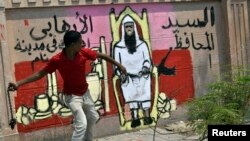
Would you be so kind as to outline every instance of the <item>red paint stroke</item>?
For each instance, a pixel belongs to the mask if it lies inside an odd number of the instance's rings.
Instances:
[[[29,23],[27,19],[24,20],[24,25],[27,26],[29,26]]]
[[[177,100],[177,104],[180,104],[185,102],[194,97],[194,88],[193,73],[193,69],[191,56],[189,50],[173,50],[169,55],[169,56],[165,63],[165,66],[171,68],[174,66],[176,67],[176,74],[171,76],[167,75],[163,75],[161,74],[159,78],[159,91],[164,93],[169,97]],[[160,64],[160,63],[162,59],[166,54],[167,50],[157,50],[153,52],[153,62],[155,65]]]

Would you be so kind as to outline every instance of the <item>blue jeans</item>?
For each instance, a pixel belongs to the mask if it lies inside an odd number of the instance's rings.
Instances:
[[[87,90],[84,94],[83,96],[69,95],[65,95],[65,100],[66,104],[71,110],[74,118],[73,121],[74,129],[73,134],[71,140],[74,141],[92,141],[93,137],[93,135],[92,131],[94,126],[98,120],[99,119],[99,115],[95,108],[94,102],[93,101],[90,95],[89,90]]]

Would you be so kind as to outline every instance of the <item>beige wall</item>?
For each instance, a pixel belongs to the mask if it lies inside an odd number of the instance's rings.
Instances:
[[[0,133],[1,135],[7,133],[9,133],[10,129],[6,128],[8,125],[8,117],[9,115],[7,114],[8,108],[7,110],[8,105],[7,104],[6,93],[6,89],[7,85],[6,82],[10,81],[12,79],[12,75],[14,75],[8,70],[11,70],[9,61],[9,52],[10,51],[6,50],[6,22],[5,17],[6,19],[4,7],[3,6],[1,1],[0,4],[0,67],[1,65],[0,74],[0,85],[1,83],[0,90],[0,98],[1,102],[0,107],[0,112],[2,113],[0,119],[0,128],[1,126]]]

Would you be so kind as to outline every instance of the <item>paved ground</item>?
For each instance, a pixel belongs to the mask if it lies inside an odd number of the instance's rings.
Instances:
[[[94,141],[197,141],[199,138],[199,136],[198,136],[193,133],[187,133],[191,130],[182,129],[179,130],[183,130],[183,131],[183,132],[170,131],[158,127],[155,131],[154,128],[150,128],[141,130],[134,132],[126,133],[115,135],[110,136],[106,137],[98,138]],[[176,124],[174,128],[176,128],[175,131],[178,128],[182,128],[181,122],[180,124]]]

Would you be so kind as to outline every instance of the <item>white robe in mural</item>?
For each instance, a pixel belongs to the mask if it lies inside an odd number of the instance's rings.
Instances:
[[[135,108],[135,109],[139,108],[139,103],[143,107],[141,108],[146,109],[150,108],[151,104],[151,73],[145,74],[143,75],[141,74],[143,67],[147,67],[150,71],[152,66],[151,63],[151,59],[149,51],[147,44],[143,41],[139,40],[137,31],[136,26],[134,26],[135,30],[136,38],[137,42],[136,46],[136,50],[133,54],[129,53],[127,48],[125,45],[124,39],[122,39],[118,42],[114,48],[114,59],[118,62],[120,63],[126,68],[128,75],[126,82],[122,83],[121,82],[121,86],[124,98],[126,103],[129,103],[131,109]],[[135,22],[128,16],[124,18],[123,24],[122,26],[127,22]],[[122,37],[124,37],[124,27],[122,27]],[[118,74],[119,76],[119,71]]]

